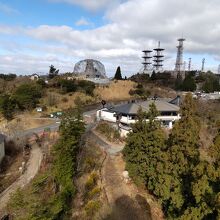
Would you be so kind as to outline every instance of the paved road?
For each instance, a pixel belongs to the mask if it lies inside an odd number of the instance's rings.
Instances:
[[[30,158],[26,166],[26,170],[24,174],[19,177],[17,181],[13,183],[13,184],[0,194],[0,210],[1,210],[6,207],[11,195],[12,194],[19,188],[21,188],[28,184],[34,177],[38,172],[43,157],[42,152],[38,145],[36,144],[32,146],[32,148]],[[1,212],[0,214],[1,216]]]
[[[60,124],[60,120],[58,119],[52,119],[54,120],[53,123],[52,123],[48,125],[42,126],[35,128],[24,131],[20,134],[17,135],[20,136],[31,136],[36,133],[37,133],[37,134],[42,132],[46,129],[50,129],[52,131],[57,131],[59,128]],[[96,108],[95,110],[88,111],[83,113],[83,116],[86,117],[91,117],[96,114],[96,110],[97,112]],[[92,125],[87,125],[90,126]]]
[[[122,151],[124,147],[124,145],[118,146],[110,144],[109,144],[102,138],[95,133],[92,130],[88,132],[89,138],[95,141],[95,143],[101,147],[102,148],[106,150],[106,152],[107,152],[111,155],[115,155]]]
[[[44,132],[45,129],[50,129],[50,131],[57,131],[59,128],[60,124],[55,122],[53,123],[52,123],[48,125],[42,126],[35,128],[23,131],[19,133],[18,133],[12,137],[8,137],[9,140],[10,138],[13,139],[23,137],[30,137],[34,134],[38,134]]]

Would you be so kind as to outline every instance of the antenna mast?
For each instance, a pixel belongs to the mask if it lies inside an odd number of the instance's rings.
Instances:
[[[180,38],[179,40],[178,38],[179,45],[177,47],[177,55],[175,67],[175,71],[179,72],[178,73],[182,71],[183,67],[183,52],[184,46],[183,48],[183,43],[185,40],[184,38]]]
[[[164,59],[163,51],[166,49],[160,48],[160,40],[158,43],[158,47],[152,50],[156,51],[155,52],[154,58],[153,62],[154,60],[154,65],[153,65],[156,71],[157,72],[158,72],[163,69],[163,60],[164,62],[163,57]]]
[[[192,58],[189,58],[188,69],[188,71],[191,71],[191,64]]]
[[[152,65],[151,61],[152,55],[151,57],[152,50],[143,50],[142,52],[144,53],[143,58],[142,56],[143,60],[143,63],[142,61],[143,67],[143,73],[149,73],[151,70],[151,63]]]
[[[202,65],[201,72],[204,72],[205,62],[205,58],[203,58],[202,61]]]

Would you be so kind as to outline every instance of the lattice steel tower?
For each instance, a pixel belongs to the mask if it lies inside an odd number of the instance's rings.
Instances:
[[[143,67],[143,73],[149,73],[151,70],[151,64],[152,64],[151,60],[152,56],[151,57],[152,50],[143,50],[142,52],[144,53],[143,58],[142,56],[143,60],[143,63],[142,61]]]
[[[180,72],[183,70],[183,52],[184,46],[183,48],[183,43],[185,40],[184,38],[180,38],[179,40],[178,38],[179,44],[177,47],[177,55],[175,67],[175,71]]]
[[[205,64],[205,58],[203,58],[202,61],[202,65],[201,72],[204,72]]]
[[[191,71],[191,66],[192,58],[189,58],[188,69],[188,71]]]
[[[155,52],[154,58],[153,62],[154,60],[154,65],[153,65],[155,69],[157,72],[163,69],[163,60],[164,62],[163,58],[164,58],[163,52],[165,49],[160,48],[160,40],[158,43],[158,47],[152,50],[156,51]]]

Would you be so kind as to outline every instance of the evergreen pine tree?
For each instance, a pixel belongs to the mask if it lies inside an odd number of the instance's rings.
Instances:
[[[195,91],[196,89],[196,85],[194,77],[190,74],[183,80],[183,81],[180,87],[182,89],[180,90],[187,91]]]
[[[159,122],[155,120],[157,113],[156,108],[154,102],[150,107],[150,111],[146,114],[140,109],[138,113],[138,119],[136,123],[132,127],[132,132],[128,135],[125,148],[123,152],[127,163],[127,168],[132,176],[138,179],[147,185],[150,178],[153,174],[157,168],[156,157],[162,157],[161,153],[161,149],[165,146],[165,135],[160,126]],[[148,121],[145,119],[148,118]]]
[[[118,66],[115,74],[114,79],[118,80],[122,80],[122,77],[121,70],[120,66]]]
[[[181,119],[175,124],[167,141],[158,121],[154,118],[159,114],[153,102],[148,113],[143,112],[140,108],[138,115],[138,120],[132,127],[133,130],[129,134],[126,141],[126,145],[123,151],[127,168],[131,177],[135,180],[145,184],[148,189],[160,200],[165,214],[168,219],[178,219],[182,220],[189,219],[218,219],[220,216],[220,152],[220,130],[214,140],[210,155],[213,162],[202,161],[199,156],[199,138],[200,124],[196,115],[195,105],[191,95],[187,94],[181,107]]]
[[[154,81],[155,79],[156,81],[156,72],[153,70],[152,74],[150,78],[150,79]]]
[[[169,150],[171,157],[172,162],[177,166],[176,169],[179,174],[185,174],[189,172],[192,165],[196,165],[199,160],[199,133],[200,127],[199,122],[196,116],[195,105],[191,94],[188,93],[185,98],[180,111],[181,115],[181,119],[175,124],[173,129],[169,137],[168,144],[169,142]]]
[[[3,95],[5,96],[0,97],[0,111],[6,120],[12,120],[13,118],[16,106],[16,102],[13,98],[8,95]]]

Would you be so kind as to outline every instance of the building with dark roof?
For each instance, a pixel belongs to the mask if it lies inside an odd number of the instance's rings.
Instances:
[[[162,125],[166,127],[171,129],[176,121],[180,119],[180,115],[179,112],[180,108],[179,106],[180,102],[180,98],[178,97],[174,99],[169,101],[164,100],[154,99],[149,100],[140,102],[132,102],[120,105],[107,108],[104,108],[98,111],[97,112],[97,119],[99,120],[103,120],[111,122],[117,122],[121,124],[123,126],[128,126],[129,128],[129,125],[136,122],[138,110],[141,108],[144,112],[148,112],[151,104],[154,103],[159,113],[159,115],[156,119],[160,121],[161,121]]]

